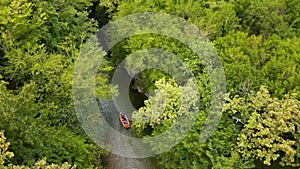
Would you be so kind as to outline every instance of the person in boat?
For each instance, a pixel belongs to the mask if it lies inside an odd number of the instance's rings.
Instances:
[[[124,121],[125,125],[127,122],[127,121],[125,116],[122,112],[121,115],[121,116]]]

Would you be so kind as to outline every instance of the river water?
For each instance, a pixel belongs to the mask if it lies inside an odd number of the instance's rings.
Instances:
[[[117,81],[119,88],[119,93],[118,97],[114,100],[107,100],[101,103],[101,108],[105,119],[108,123],[113,128],[120,133],[129,136],[134,137],[135,133],[133,128],[125,129],[120,122],[118,116],[120,110],[122,110],[130,119],[132,111],[135,109],[133,106],[128,104],[129,99],[128,92],[129,88],[128,83],[130,83],[131,79],[127,73],[123,70],[119,70],[119,74],[116,75]],[[110,169],[154,169],[159,168],[155,161],[154,157],[141,159],[142,158],[130,158],[118,156],[111,153],[106,160],[106,164],[105,168]],[[110,148],[116,152],[122,151],[129,152],[133,152],[138,151],[138,147],[134,145],[130,144],[130,142],[121,142],[117,135],[116,137],[110,133],[105,133],[106,142],[113,146]],[[136,102],[140,102],[142,100],[136,100]]]
[[[153,169],[157,168],[156,163],[154,158],[147,158],[143,159],[137,158],[128,158],[115,155],[111,153],[106,160],[107,166],[104,168],[111,169]],[[124,128],[120,122],[118,118],[118,111],[115,109],[112,101],[106,101],[106,105],[108,109],[109,113],[106,113],[105,116],[106,121],[116,130],[120,133],[125,135],[134,137],[134,130],[133,128],[127,129]],[[113,146],[110,148],[115,151],[119,151],[132,152],[136,151],[138,148],[128,142],[121,142],[118,138],[118,136],[114,136],[107,132],[106,137],[106,141]]]

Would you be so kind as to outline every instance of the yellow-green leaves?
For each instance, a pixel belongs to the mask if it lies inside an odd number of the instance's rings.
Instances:
[[[0,32],[1,30],[0,42],[2,43],[4,51],[7,51],[14,46],[27,39],[30,39],[34,37],[31,33],[35,32],[43,24],[44,24],[47,17],[45,13],[42,8],[38,7],[33,3],[26,0],[14,0],[0,4]]]
[[[6,142],[6,137],[4,136],[4,132],[2,131],[0,131],[0,169],[1,167],[4,163],[7,158],[9,159],[13,157],[15,155],[11,152],[7,151],[10,144],[9,142]]]
[[[133,116],[134,120],[133,126],[139,129],[140,127],[144,128],[147,127],[143,123],[147,122],[150,127],[158,129],[160,125],[161,126],[169,127],[173,124],[176,119],[178,115],[178,111],[180,107],[181,101],[180,89],[174,80],[170,80],[168,81],[164,78],[155,82],[155,86],[158,88],[154,91],[154,95],[150,97],[150,99],[145,101],[145,107],[140,108],[138,112],[135,112]],[[162,127],[165,129],[167,128]],[[160,131],[162,130],[157,130]]]
[[[249,108],[248,112],[250,116],[240,134],[238,141],[239,152],[246,158],[255,158],[261,160],[266,165],[271,165],[275,161],[279,160],[281,166],[289,165],[294,166],[298,165],[295,160],[296,156],[297,146],[299,143],[298,137],[300,132],[296,130],[300,127],[300,101],[293,96],[285,95],[283,99],[280,100],[275,98],[271,98],[266,88],[262,87],[259,92],[248,100],[248,102],[244,105]]]

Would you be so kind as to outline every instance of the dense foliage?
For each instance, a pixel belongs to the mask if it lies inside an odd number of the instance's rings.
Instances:
[[[52,168],[59,168],[63,164],[66,169],[72,166],[64,163],[74,164],[79,168],[91,168],[99,164],[100,158],[105,152],[93,144],[83,132],[76,118],[72,97],[72,83],[74,64],[79,54],[81,45],[96,31],[98,26],[133,13],[152,11],[166,13],[181,17],[197,26],[212,42],[222,61],[226,76],[227,93],[226,102],[219,125],[207,142],[199,143],[200,132],[208,114],[211,97],[209,78],[202,61],[187,47],[179,41],[161,35],[145,34],[132,37],[124,40],[113,48],[110,55],[102,51],[101,55],[106,55],[107,61],[100,65],[96,80],[96,92],[98,97],[106,97],[111,90],[107,83],[111,74],[118,64],[129,54],[147,48],[160,48],[177,54],[187,65],[195,76],[200,94],[199,116],[188,135],[178,144],[169,151],[156,157],[162,168],[206,168],[223,169],[278,168],[297,168],[300,164],[300,66],[300,0],[133,0],[0,0],[0,130],[4,130],[10,144],[9,149],[2,131],[0,135],[0,168],[24,168],[34,166],[47,168],[45,161],[37,161],[44,158],[50,163],[55,163]],[[160,70],[146,70],[137,75],[135,82],[145,94],[154,93],[133,116],[137,121],[132,124],[140,137],[155,136],[169,128],[179,116],[189,112],[178,113],[181,101],[179,90],[190,90],[177,84],[171,76]],[[127,67],[134,64],[142,68],[145,63],[139,60],[129,60]],[[151,119],[148,124],[138,122],[141,117]],[[159,150],[162,144],[150,145],[155,150]],[[196,102],[194,98],[187,98],[190,103]],[[164,96],[168,96],[166,101],[160,105]],[[162,114],[157,113],[166,105]],[[152,102],[159,106],[151,106]]]
[[[18,165],[14,165],[10,164],[8,165],[4,165],[5,160],[10,159],[14,156],[14,153],[9,151],[8,152],[9,145],[10,147],[10,142],[6,142],[6,138],[3,131],[0,131],[0,168],[3,169],[30,169],[31,167],[23,165],[22,166]],[[61,164],[63,165],[51,164],[47,164],[46,160],[44,159],[41,160],[36,162],[32,168],[35,169],[39,168],[42,169],[74,169],[77,167],[75,166],[71,166],[71,165],[67,163]]]
[[[73,106],[72,97],[72,78],[75,60],[78,56],[81,43],[93,33],[97,27],[97,23],[92,19],[88,18],[89,12],[92,2],[86,0],[68,1],[21,0],[2,0],[0,3],[0,77],[0,128],[5,131],[8,140],[11,144],[10,149],[16,155],[9,161],[14,164],[25,165],[32,166],[36,161],[46,157],[48,162],[60,164],[67,162],[77,165],[78,168],[88,168],[93,166],[95,160],[101,157],[95,155],[104,152],[95,146],[84,134],[78,123]]]
[[[208,112],[210,97],[210,87],[208,78],[202,62],[197,58],[195,54],[178,41],[171,38],[159,35],[147,34],[131,37],[124,41],[113,49],[114,56],[111,60],[117,64],[127,55],[142,49],[158,48],[174,52],[185,61],[196,77],[201,95],[201,101],[198,119],[190,132],[181,143],[177,145],[169,151],[157,157],[162,168],[280,168],[295,168],[299,166],[299,115],[300,53],[299,49],[300,39],[299,35],[300,26],[299,21],[300,1],[296,0],[259,0],[255,1],[241,0],[234,1],[216,0],[201,0],[197,1],[191,0],[147,0],[143,1],[135,0],[124,0],[114,1],[104,0],[99,4],[108,8],[108,15],[114,20],[133,13],[153,11],[167,13],[181,17],[194,24],[212,41],[222,61],[226,76],[228,94],[222,117],[217,129],[206,143],[199,144],[200,132]],[[141,137],[155,136],[168,129],[178,117],[178,111],[180,104],[180,97],[178,93],[181,87],[176,85],[170,76],[157,70],[148,70],[140,73],[136,81],[146,93],[156,93],[145,102],[145,106],[140,108],[133,116],[135,120],[133,124]],[[133,60],[129,64],[139,64],[138,67],[143,67],[145,63]],[[161,143],[149,146],[154,150],[160,149]],[[165,102],[166,106],[157,104],[163,102],[164,95],[168,96]],[[152,119],[147,123],[141,123],[142,119]]]

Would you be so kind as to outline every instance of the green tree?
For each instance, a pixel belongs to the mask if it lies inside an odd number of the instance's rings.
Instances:
[[[141,12],[161,12],[170,14],[178,16],[183,18],[191,22],[200,28],[201,31],[210,38],[213,39],[219,36],[227,34],[230,31],[235,29],[239,27],[239,19],[236,15],[233,4],[229,2],[223,0],[219,1],[199,1],[187,0],[183,1],[179,0],[178,1],[170,0],[157,0],[135,1],[121,0],[112,2],[108,0],[105,0],[100,3],[101,6],[105,6],[109,9],[110,15],[113,20],[130,14]],[[136,8],[137,5],[140,8]]]
[[[248,94],[252,90],[258,90],[260,85],[266,81],[263,74],[260,70],[263,65],[267,62],[267,56],[262,44],[262,37],[253,35],[249,36],[247,33],[241,32],[230,32],[229,34],[223,37],[220,37],[215,40],[214,43],[219,55],[223,61],[224,70],[226,74],[227,83],[227,87],[231,90],[233,94],[238,94],[244,95]]]
[[[0,2],[0,29],[1,33],[0,38],[0,75],[1,73],[0,82],[0,108],[2,113],[0,113],[0,128],[5,129],[10,141],[13,145],[9,148],[16,154],[12,161],[18,164],[28,164],[32,165],[36,160],[46,157],[49,162],[54,162],[60,164],[66,161],[76,164],[80,168],[86,168],[90,167],[95,159],[94,153],[104,153],[101,149],[97,149],[84,134],[78,123],[73,105],[72,96],[72,78],[75,62],[79,53],[81,44],[95,31],[96,24],[93,20],[88,18],[88,8],[92,5],[89,0],[69,1],[17,0],[9,1],[5,0]],[[99,95],[104,95],[101,89],[106,89],[110,88],[106,85],[107,77],[100,74],[97,74],[97,86],[102,88],[96,88]],[[99,69],[103,70],[110,68],[102,65]],[[101,55],[106,55],[102,51]]]
[[[0,131],[0,168],[3,169],[31,169],[29,168],[35,169],[39,168],[44,169],[72,169],[70,168],[75,169],[76,167],[75,165],[73,166],[67,163],[61,164],[63,165],[51,164],[47,164],[46,160],[44,159],[40,160],[36,162],[35,163],[33,167],[26,166],[22,165],[23,166],[17,165],[9,164],[6,166],[4,165],[5,161],[9,160],[10,159],[14,156],[14,153],[9,151],[8,152],[9,145],[10,147],[10,142],[6,142],[6,138],[3,131]]]
[[[0,99],[0,105],[2,112],[0,116],[1,128],[5,129],[10,141],[13,145],[9,148],[17,153],[12,161],[19,164],[33,164],[38,159],[47,157],[50,162],[60,163],[66,161],[74,163],[80,167],[87,167],[91,165],[92,145],[86,143],[87,140],[81,136],[76,135],[65,127],[61,126],[47,126],[47,122],[43,122],[46,120],[51,122],[51,118],[43,118],[38,115],[42,113],[46,113],[45,109],[40,111],[39,104],[35,103],[35,99],[37,91],[37,85],[33,83],[25,85],[20,93],[16,95],[6,89],[6,82],[1,82],[0,86],[1,90]],[[51,104],[47,107],[49,111],[56,106]]]
[[[295,93],[300,94],[299,81],[300,83],[300,71],[299,66],[300,60],[299,49],[297,44],[299,44],[300,40],[299,38],[294,38],[280,39],[278,36],[274,35],[264,42],[264,48],[266,49],[267,55],[268,60],[262,68],[262,71],[267,79],[267,84],[269,87],[271,93],[275,96],[281,98],[285,94],[290,94]]]
[[[224,110],[229,112],[234,119],[236,119],[239,130],[241,133],[238,137],[237,146],[238,144],[238,152],[247,160],[256,159],[262,161],[266,166],[271,165],[275,167],[277,161],[282,167],[287,166],[298,166],[297,160],[299,157],[298,151],[299,139],[299,133],[297,129],[299,125],[299,101],[295,99],[295,95],[285,95],[283,99],[272,98],[265,87],[263,85],[257,93],[246,98],[244,97],[235,97],[229,100],[231,101],[226,106]]]
[[[270,0],[258,0],[246,2],[242,0],[241,3],[239,0],[237,3],[239,2],[240,10],[242,9],[239,14],[242,22],[243,22],[243,27],[251,34],[261,35],[265,37],[269,37],[268,36],[273,34],[277,34],[283,37],[290,35],[291,35],[291,31],[289,28],[289,24],[286,20],[285,17],[285,13],[287,9],[287,8],[283,0],[272,1]],[[241,5],[246,5],[242,7],[241,6]]]
[[[294,36],[298,37],[300,28],[300,2],[296,0],[287,0],[285,1],[286,7],[286,16],[285,14],[286,19],[290,26],[290,28],[294,33],[295,31]]]
[[[265,88],[261,88],[261,91],[257,93],[257,97],[252,100],[253,105],[250,105],[254,111],[247,122],[239,138],[238,144],[241,152],[245,158],[253,157],[262,160],[267,165],[271,165],[273,161],[279,160],[281,166],[291,165],[292,166],[298,166],[296,158],[299,158],[297,153],[299,142],[298,138],[300,133],[296,130],[299,128],[300,109],[299,108],[300,102],[292,96],[286,95],[282,100],[272,99]]]
[[[190,131],[181,142],[168,151],[156,157],[163,168],[222,168],[222,167],[230,169],[236,168],[245,169],[254,167],[254,160],[249,160],[247,161],[240,156],[237,152],[238,147],[236,142],[242,128],[236,125],[236,120],[229,112],[225,111],[221,120],[216,130],[206,143],[200,143],[199,138],[204,136],[200,134],[205,134],[205,131],[201,133],[207,114],[207,108],[199,111],[198,117]],[[143,107],[133,114],[134,121],[133,126],[138,132],[142,136],[146,137],[151,136],[155,136],[165,131],[174,124],[174,123],[181,114],[177,114],[181,104],[180,94],[180,90],[186,87],[179,87],[172,81],[166,81],[163,78],[155,83],[157,87],[156,94],[148,100],[145,101],[145,107]],[[149,144],[155,150],[159,149],[164,144],[159,142],[155,142],[155,145]],[[195,102],[195,98],[185,98],[190,102]],[[141,122],[141,120],[147,121],[148,123]],[[185,90],[189,90],[187,86]]]

